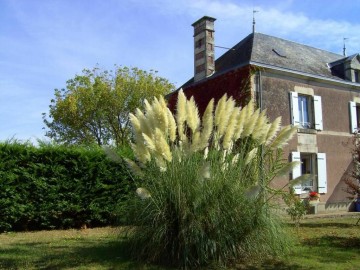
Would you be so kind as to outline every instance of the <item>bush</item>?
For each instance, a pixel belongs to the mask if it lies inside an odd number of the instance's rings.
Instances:
[[[295,194],[294,193],[293,189],[290,189],[290,192],[286,194],[283,194],[283,199],[285,203],[287,206],[286,212],[291,218],[297,228],[300,226],[300,222],[309,211],[310,208],[308,199],[302,200]]]
[[[137,111],[136,115],[131,115],[136,143],[133,147],[137,159],[136,163],[128,161],[140,180],[137,181],[137,197],[129,195],[129,200],[122,204],[122,212],[130,224],[134,225],[129,233],[130,248],[136,257],[148,261],[158,261],[185,267],[194,267],[211,263],[219,265],[227,265],[239,259],[263,259],[268,256],[283,254],[287,248],[287,238],[278,219],[272,210],[271,198],[281,191],[271,189],[270,183],[277,174],[286,173],[295,163],[288,164],[283,161],[281,148],[292,135],[296,129],[285,127],[278,133],[280,126],[280,118],[270,124],[264,113],[254,111],[252,102],[241,110],[235,106],[234,100],[225,96],[219,101],[214,113],[213,101],[210,102],[201,122],[198,115],[196,105],[193,99],[187,100],[180,91],[175,117],[169,112],[163,99],[155,100],[150,104],[145,102],[146,112]]]
[[[117,218],[114,212],[116,206],[128,191],[131,185],[130,177],[123,163],[116,163],[109,160],[100,148],[67,147],[42,144],[39,148],[26,143],[13,142],[0,143],[0,232],[14,230],[31,230],[65,228],[78,228],[82,226],[100,226],[113,224]]]

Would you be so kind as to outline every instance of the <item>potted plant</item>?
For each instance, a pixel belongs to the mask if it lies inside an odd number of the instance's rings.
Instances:
[[[320,194],[314,191],[310,191],[312,192],[309,192],[309,201],[318,202],[320,201]]]

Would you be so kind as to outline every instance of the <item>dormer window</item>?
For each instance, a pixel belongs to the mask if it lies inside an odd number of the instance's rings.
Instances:
[[[333,76],[334,75],[351,82],[360,83],[360,54],[357,53],[347,57],[341,59],[331,63],[329,63]]]

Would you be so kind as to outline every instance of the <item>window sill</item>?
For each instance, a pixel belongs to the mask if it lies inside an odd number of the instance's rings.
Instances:
[[[317,132],[317,130],[315,129],[310,129],[298,128],[297,131],[299,133],[314,134],[318,133]]]

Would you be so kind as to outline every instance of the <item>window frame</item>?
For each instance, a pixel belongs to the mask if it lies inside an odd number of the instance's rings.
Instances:
[[[290,92],[291,118],[292,125],[297,126],[302,129],[314,129],[319,131],[323,130],[322,104],[321,96],[313,95],[309,95],[303,94],[296,92]],[[304,121],[301,122],[301,114],[300,101],[299,97],[304,98],[307,102],[307,110],[308,119],[309,121],[307,126]]]
[[[319,193],[327,193],[327,182],[326,153],[315,153],[295,152],[291,152],[292,161],[297,161],[301,163],[294,167],[292,173],[292,180],[303,175],[302,168],[302,162],[303,158],[308,158],[312,164],[312,172],[309,173],[315,175],[312,186],[305,186],[301,184],[293,185],[294,193],[300,195],[309,192],[309,188],[312,187],[311,191],[316,191]]]

